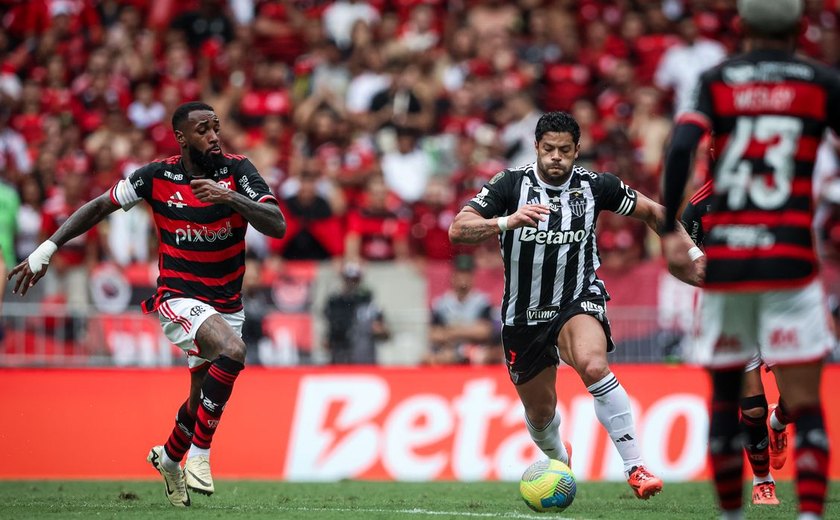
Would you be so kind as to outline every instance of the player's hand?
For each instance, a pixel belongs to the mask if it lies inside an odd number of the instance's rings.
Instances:
[[[44,264],[38,273],[33,273],[30,268],[28,259],[25,259],[9,272],[6,280],[11,280],[17,276],[12,292],[19,293],[22,297],[27,293],[28,289],[36,284],[44,275],[48,271],[49,264]]]
[[[706,257],[702,256],[693,262],[688,252],[692,246],[685,243],[689,240],[683,236],[675,232],[662,235],[661,240],[663,254],[668,264],[669,272],[682,281],[689,284],[697,286],[701,284],[705,277]]]
[[[539,222],[546,221],[551,210],[548,206],[540,204],[527,204],[522,206],[514,213],[508,216],[507,229],[515,229],[523,227],[537,227]]]
[[[231,195],[230,190],[221,186],[213,180],[207,179],[194,179],[189,183],[195,197],[202,202],[209,203],[224,203],[228,201]]]

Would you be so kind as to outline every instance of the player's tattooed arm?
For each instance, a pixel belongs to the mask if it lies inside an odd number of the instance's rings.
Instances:
[[[110,214],[121,207],[113,203],[108,192],[107,192],[88,202],[71,214],[68,218],[49,239],[59,247],[68,241],[84,233],[92,228]]]
[[[285,234],[287,225],[283,214],[277,205],[269,202],[257,202],[233,190],[227,189],[208,179],[193,179],[191,183],[191,188],[196,197],[203,202],[226,204],[239,213],[257,230],[265,235],[281,239]]]
[[[546,220],[550,210],[546,205],[530,204],[521,207],[514,213],[508,216],[495,218],[484,218],[473,208],[468,206],[463,208],[455,218],[449,229],[450,242],[457,244],[476,244],[497,235],[504,230],[510,230],[523,227],[536,227],[540,221]]]

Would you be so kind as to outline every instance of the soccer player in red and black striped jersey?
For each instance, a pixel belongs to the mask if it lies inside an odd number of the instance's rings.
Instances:
[[[758,505],[778,505],[779,501],[776,495],[775,482],[770,471],[770,466],[777,470],[783,467],[786,457],[787,433],[785,424],[780,422],[779,416],[784,417],[784,409],[781,399],[778,405],[768,406],[764,388],[761,377],[761,367],[764,363],[757,352],[745,365],[740,404],[740,423],[745,436],[744,448],[753,473],[753,482],[752,503]],[[681,222],[697,246],[703,246],[705,237],[704,221],[709,218],[709,207],[714,188],[710,179],[688,200],[681,216]],[[768,413],[772,408],[773,414],[768,422]]]
[[[662,250],[670,263],[680,266],[691,261],[673,231],[673,223],[689,173],[691,155],[704,132],[711,131],[719,157],[714,166],[713,185],[705,239],[707,269],[696,349],[711,372],[713,389],[709,442],[713,472],[720,505],[725,518],[742,518],[742,460],[739,442],[738,410],[743,368],[759,347],[763,360],[774,365],[777,381],[796,425],[795,460],[800,519],[821,518],[824,509],[829,453],[820,398],[820,384],[823,361],[832,346],[811,228],[813,209],[811,181],[817,148],[826,127],[840,131],[840,76],[835,70],[795,55],[795,42],[801,26],[802,0],[739,0],[737,4],[744,36],[744,52],[703,73],[691,109],[678,120],[666,162],[664,197],[667,210]]]
[[[244,316],[240,293],[245,267],[245,234],[248,223],[264,234],[279,238],[285,234],[286,224],[275,198],[251,162],[243,156],[224,154],[220,146],[220,122],[212,107],[198,101],[178,106],[172,117],[173,130],[182,154],[141,167],[108,191],[75,211],[50,238],[9,274],[9,279],[16,277],[14,291],[23,294],[43,276],[53,253],[69,240],[85,232],[117,209],[129,210],[143,199],[151,206],[159,235],[159,275],[157,293],[143,304],[144,313],[158,312],[162,328],[168,339],[187,352],[191,374],[191,393],[178,411],[175,425],[165,445],[153,447],[147,459],[164,477],[167,497],[173,506],[190,506],[189,490],[210,495],[215,491],[209,464],[209,451],[212,439],[237,377],[244,366],[246,346],[240,337]],[[179,464],[189,450],[183,470]]]

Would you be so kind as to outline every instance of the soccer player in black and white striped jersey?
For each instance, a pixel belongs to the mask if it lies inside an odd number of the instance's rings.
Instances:
[[[593,173],[574,165],[579,151],[580,128],[568,113],[554,112],[542,115],[535,129],[536,162],[519,168],[503,170],[493,177],[457,216],[449,230],[450,238],[455,243],[473,244],[498,236],[505,267],[505,291],[502,303],[503,342],[509,374],[525,409],[527,427],[534,442],[549,457],[569,463],[571,447],[560,440],[556,387],[557,366],[560,360],[574,368],[593,397],[596,415],[608,433],[623,460],[626,476],[637,498],[646,499],[661,491],[663,482],[644,467],[627,393],[610,371],[606,353],[615,349],[606,312],[607,291],[595,273],[600,263],[596,245],[595,228],[599,212],[606,210],[640,219],[656,232],[661,226],[665,209],[609,173]],[[696,284],[703,278],[703,259],[673,274],[686,282]],[[686,250],[694,246],[687,234],[683,232]]]

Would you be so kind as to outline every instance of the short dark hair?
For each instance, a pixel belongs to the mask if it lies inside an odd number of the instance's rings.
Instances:
[[[193,101],[184,103],[177,107],[172,116],[172,126],[173,130],[179,130],[182,123],[187,120],[191,112],[199,110],[205,110],[215,112],[212,106],[200,101]]]
[[[578,144],[580,139],[580,128],[576,120],[567,112],[548,112],[541,116],[536,126],[535,133],[535,139],[538,143],[547,132],[566,132],[571,134],[575,144]]]

